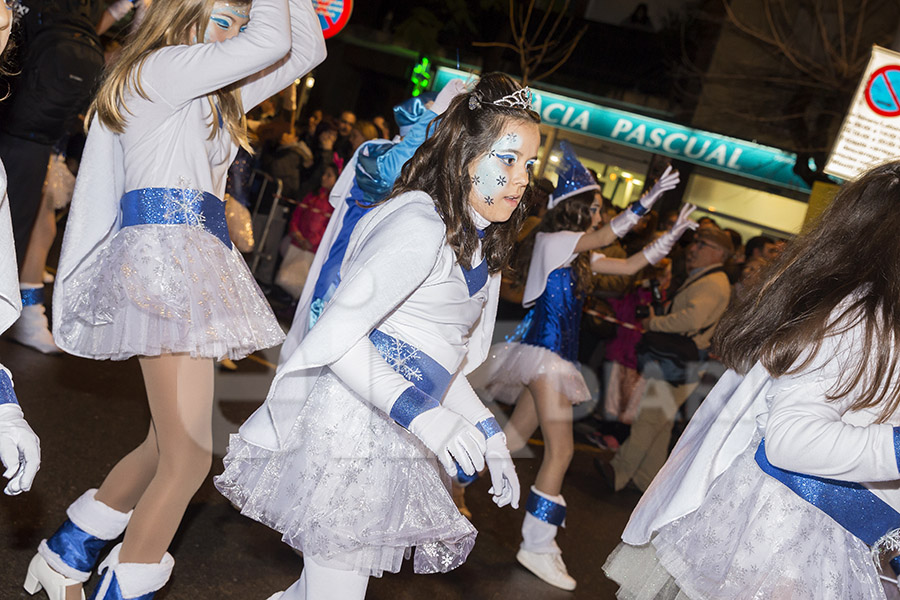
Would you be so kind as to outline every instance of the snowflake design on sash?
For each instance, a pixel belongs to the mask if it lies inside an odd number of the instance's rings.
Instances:
[[[375,344],[376,348],[388,364],[392,368],[410,382],[420,381],[424,378],[420,368],[414,363],[421,358],[417,348],[398,339],[393,338],[385,342],[380,341]]]
[[[179,188],[175,190],[167,190],[165,197],[165,211],[163,218],[169,222],[176,222],[181,221],[185,224],[203,229],[206,219],[202,211],[202,203],[203,195],[201,191],[191,188],[189,181],[182,177],[179,181]]]

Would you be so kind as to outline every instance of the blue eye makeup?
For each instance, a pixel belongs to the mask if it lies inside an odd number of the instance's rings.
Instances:
[[[526,167],[529,171],[533,169],[536,162],[535,158],[530,160],[526,161]]]
[[[507,166],[512,166],[516,161],[516,156],[513,154],[499,154],[499,153],[494,155]]]
[[[244,25],[239,28],[239,32],[242,33],[246,31],[247,27],[248,26]]]
[[[215,16],[211,16],[210,19],[219,27],[224,30],[228,30],[231,26],[231,22],[227,19],[221,17]]]

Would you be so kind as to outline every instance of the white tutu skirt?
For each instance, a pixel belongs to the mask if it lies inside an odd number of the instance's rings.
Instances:
[[[700,507],[695,511],[663,527],[648,544],[638,547],[621,544],[610,556],[604,566],[605,573],[621,586],[617,598],[630,600],[664,599],[669,600],[747,600],[754,599],[817,600],[884,600],[885,596],[869,547],[824,513],[798,496],[780,482],[764,473],[754,460],[758,439],[713,483]]]
[[[468,377],[473,388],[485,390],[493,399],[509,404],[514,404],[525,387],[533,381],[542,377],[548,377],[556,391],[565,397],[574,405],[591,399],[591,394],[577,365],[542,347],[518,342],[496,343],[491,347],[486,361]]]
[[[66,348],[79,355],[99,359],[123,360],[133,356],[151,356],[174,353],[188,353],[194,357],[239,359],[257,350],[283,342],[284,334],[240,254],[203,229],[189,225],[148,225],[131,226],[121,229],[87,266],[68,283],[62,306],[55,307],[63,312],[58,335]]]
[[[246,515],[282,533],[283,541],[306,555],[319,557],[330,566],[368,576],[381,576],[384,571],[399,572],[402,561],[415,547],[414,570],[418,573],[448,572],[463,563],[474,545],[477,530],[458,512],[449,492],[450,481],[434,456],[417,438],[348,389],[326,367],[308,397],[282,449],[273,452],[246,442],[238,434],[231,437],[223,474],[215,478],[215,486]]]

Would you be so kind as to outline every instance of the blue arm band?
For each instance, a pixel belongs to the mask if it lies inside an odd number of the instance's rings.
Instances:
[[[630,210],[635,214],[639,216],[643,216],[650,211],[639,202],[641,201],[635,201],[629,206],[629,210]]]
[[[0,405],[9,403],[18,404],[17,398],[13,388],[12,381],[6,372],[0,369]]]
[[[410,386],[399,396],[392,406],[390,412],[390,417],[396,422],[407,429],[414,418],[423,413],[439,406],[438,401],[424,392],[414,386]]]
[[[483,435],[486,440],[499,433],[502,433],[502,429],[497,421],[494,417],[490,417],[478,422],[475,426]]]

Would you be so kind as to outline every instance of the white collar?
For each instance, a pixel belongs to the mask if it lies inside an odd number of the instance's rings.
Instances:
[[[467,204],[469,213],[477,229],[483,232],[491,223],[490,221],[478,213],[471,204]]]

